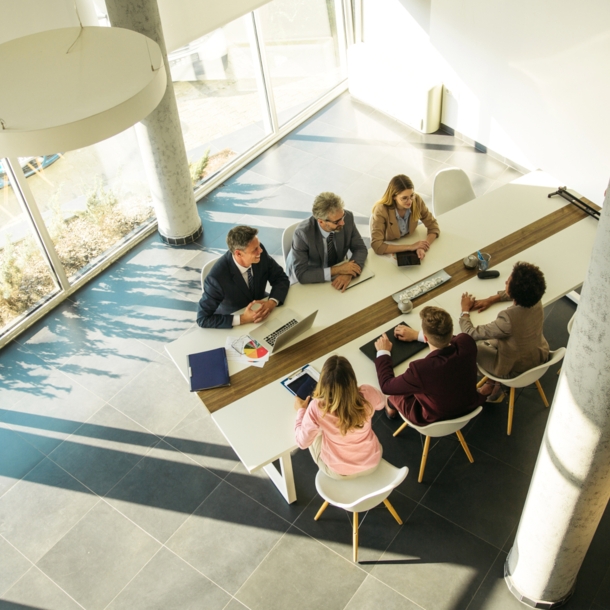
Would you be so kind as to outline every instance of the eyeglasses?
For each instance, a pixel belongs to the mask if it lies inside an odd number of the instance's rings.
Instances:
[[[325,223],[326,222],[336,225],[339,225],[345,218],[345,213],[342,217],[335,221],[329,219],[325,219]]]

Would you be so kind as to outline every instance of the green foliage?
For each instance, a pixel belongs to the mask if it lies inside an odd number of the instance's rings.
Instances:
[[[189,169],[193,185],[196,185],[199,181],[203,179],[205,171],[209,161],[210,149],[208,148],[205,152],[203,156],[197,161],[193,162],[189,164]]]

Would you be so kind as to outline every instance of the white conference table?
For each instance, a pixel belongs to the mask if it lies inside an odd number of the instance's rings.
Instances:
[[[375,273],[375,277],[342,293],[335,290],[328,283],[291,286],[285,304],[303,318],[317,309],[319,313],[311,329],[298,337],[300,341],[429,276],[458,260],[570,204],[560,197],[548,198],[548,193],[558,188],[557,180],[542,172],[533,172],[440,216],[441,235],[434,243],[420,266],[399,267],[388,257],[375,255],[371,249],[365,265]],[[188,383],[187,355],[224,346],[228,336],[237,338],[255,327],[238,327],[228,329],[204,329],[195,327],[167,346],[166,350]],[[248,366],[239,362],[229,361],[229,373],[232,375]],[[408,242],[425,237],[425,227],[419,226],[415,235],[408,238]]]

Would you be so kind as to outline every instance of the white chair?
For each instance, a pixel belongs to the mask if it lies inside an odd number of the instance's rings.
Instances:
[[[209,261],[204,264],[201,271],[201,285],[202,293],[204,290],[204,283],[205,279],[214,265],[220,257],[215,257]]]
[[[289,226],[283,231],[282,238],[282,250],[284,259],[284,263],[286,264],[287,258],[290,252],[291,248],[293,235],[297,226],[300,224],[300,221]]]
[[[422,454],[422,457],[418,479],[419,484],[422,482],[430,446],[430,439],[449,435],[455,433],[463,448],[470,463],[475,462],[466,442],[461,432],[462,428],[482,411],[482,407],[480,405],[477,409],[466,415],[450,420],[445,420],[431,423],[426,426],[418,426],[407,420],[402,413],[398,412],[404,422],[394,433],[393,436],[397,436],[405,427],[410,426],[426,437]]]
[[[377,469],[372,473],[368,475],[351,479],[332,479],[320,471],[317,473],[315,481],[317,491],[325,501],[313,519],[318,520],[329,504],[342,508],[353,513],[353,561],[358,562],[358,514],[371,509],[383,502],[398,524],[402,525],[402,521],[391,504],[387,499],[393,489],[397,487],[406,477],[408,473],[408,467],[397,468],[382,459]]]
[[[436,175],[433,184],[432,203],[433,213],[437,217],[467,202],[472,200],[476,197],[471,185],[470,180],[465,172],[458,168],[448,168],[439,171]]]
[[[562,360],[566,352],[566,348],[562,347],[558,349],[550,352],[549,360],[545,363],[531,369],[514,378],[502,378],[493,376],[479,365],[478,367],[483,376],[482,380],[476,386],[480,387],[489,379],[499,382],[510,388],[509,407],[507,429],[507,435],[511,435],[514,409],[515,395],[515,390],[535,383],[544,404],[548,409],[549,404],[539,380],[551,366]]]
[[[572,317],[570,319],[567,325],[567,328],[568,334],[571,334],[572,329],[576,313],[574,313]],[[562,367],[560,367],[557,372],[557,376],[558,375],[561,373]]]

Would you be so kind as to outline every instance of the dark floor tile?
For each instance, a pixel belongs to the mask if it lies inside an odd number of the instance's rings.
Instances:
[[[250,497],[290,522],[294,522],[302,512],[317,495],[315,484],[315,479],[318,469],[311,457],[309,451],[297,450],[292,457],[292,463],[295,482],[297,501],[289,505],[263,469],[250,474],[240,462],[226,478],[227,482],[239,489]]]
[[[0,536],[0,599],[2,599],[3,594],[8,590],[32,567],[32,563],[29,561],[10,544]]]
[[[49,457],[89,488],[99,495],[105,495],[151,448],[161,440],[109,405],[105,405],[86,423],[82,426],[67,440],[51,453]]]
[[[402,420],[388,420],[383,412],[379,412],[374,416],[373,428],[383,447],[383,457],[396,467],[409,466],[409,474],[397,489],[401,493],[418,502],[427,492],[452,455],[460,447],[456,437],[447,437],[436,439],[431,444],[424,476],[422,483],[418,483],[418,478],[423,448],[424,437],[412,428],[407,427],[396,437],[392,436],[402,423]]]
[[[228,592],[235,593],[248,578],[287,529],[288,523],[226,483],[222,483],[216,489],[197,510],[168,541],[166,546]]]
[[[178,529],[220,482],[220,479],[162,441],[148,453],[107,495],[108,502],[124,515],[158,540],[164,543]]]
[[[16,433],[4,427],[0,427],[0,497],[12,487],[39,463],[44,459],[44,455]]]
[[[368,576],[364,582],[352,598],[345,608],[345,610],[418,610],[420,607],[410,601],[372,576]]]
[[[359,515],[359,561],[363,569],[370,570],[371,566],[370,562],[376,562],[401,530],[416,506],[416,503],[399,493],[392,493],[388,499],[403,522],[402,526],[398,524],[383,503],[367,512]],[[351,561],[353,556],[353,546],[352,531],[353,513],[346,510],[329,505],[317,522],[313,519],[323,503],[323,499],[318,496],[314,500],[300,516],[294,525],[346,559]]]
[[[88,609],[94,610],[104,608],[130,581],[160,548],[158,543],[119,513],[101,500],[98,505],[50,550],[38,563],[39,568],[80,604]]]
[[[220,478],[224,478],[239,464],[239,459],[231,446],[220,431],[201,401],[181,422],[164,437],[164,441],[196,462],[212,471]]]
[[[608,557],[610,546],[610,503],[605,509],[592,540],[578,575],[576,583],[576,593],[584,593],[598,604],[604,606],[610,610],[610,562]]]
[[[427,610],[458,610],[467,607],[497,555],[497,549],[420,505],[413,513],[371,574],[414,602]]]
[[[92,494],[77,481],[51,461],[46,458],[0,499],[0,520],[2,536],[6,539],[34,563],[52,547],[99,501],[98,497]]]
[[[326,610],[343,609],[366,577],[366,573],[361,570],[354,564],[339,557],[313,539],[291,529],[265,558],[245,584],[235,596],[253,610],[271,610],[323,608]]]
[[[500,549],[518,522],[529,486],[529,477],[492,457],[471,447],[474,463],[470,464],[463,452],[456,452],[425,497],[421,502],[427,507]]]
[[[77,610],[82,608],[53,582],[36,567],[32,567],[30,571],[22,578],[8,591],[2,597],[0,601],[0,607],[4,610]]]
[[[198,610],[202,608],[208,610],[223,609],[231,599],[229,595],[175,555],[163,547],[113,601],[108,607],[108,610],[166,610],[173,608],[184,610]]]
[[[594,600],[596,607],[601,608],[605,610],[610,610],[610,568],[608,568],[606,575],[600,586],[596,592]],[[581,587],[581,577],[580,574],[576,584],[577,592]]]
[[[201,401],[196,393],[192,393],[184,377],[172,361],[164,359],[164,361],[152,362],[134,379],[110,399],[110,404],[148,430],[160,436],[165,436],[195,408],[201,405]]]

